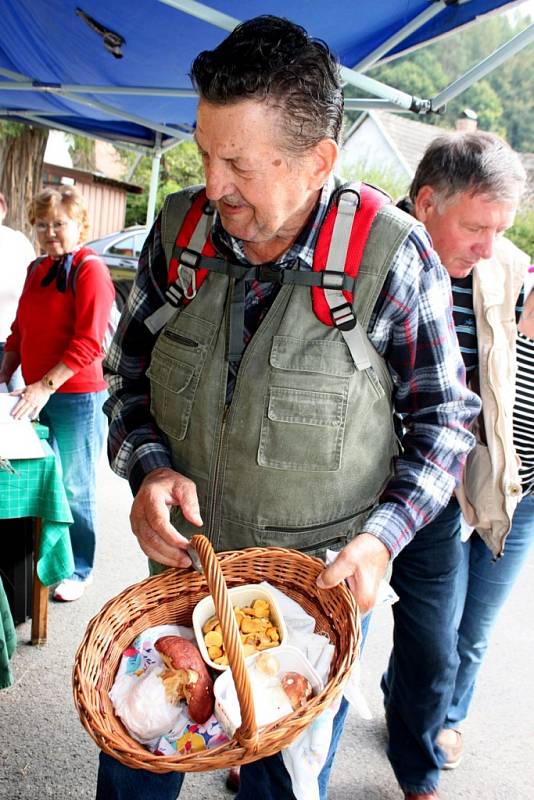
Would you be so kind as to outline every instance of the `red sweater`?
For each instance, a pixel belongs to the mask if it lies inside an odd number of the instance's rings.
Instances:
[[[70,279],[65,292],[58,291],[55,279],[47,286],[41,286],[41,282],[48,272],[54,260],[48,256],[28,274],[19,302],[15,321],[5,345],[5,350],[19,352],[25,383],[30,384],[40,381],[52,367],[60,361],[76,373],[58,389],[59,392],[76,393],[99,391],[106,388],[102,367],[103,352],[101,346],[115,293],[108,269],[91,249],[82,247],[76,252],[71,270],[76,269],[74,291]],[[91,254],[95,256],[76,268],[84,257]]]

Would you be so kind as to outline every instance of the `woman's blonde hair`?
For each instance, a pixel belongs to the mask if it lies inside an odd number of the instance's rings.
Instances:
[[[78,222],[80,229],[80,242],[86,241],[89,233],[89,224],[87,208],[83,197],[76,188],[68,186],[61,186],[57,188],[48,187],[36,195],[29,204],[28,211],[29,222],[34,225],[37,219],[44,217],[52,210],[62,206],[65,210],[68,216]]]

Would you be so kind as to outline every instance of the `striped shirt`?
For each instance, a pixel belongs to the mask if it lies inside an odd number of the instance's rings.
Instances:
[[[516,395],[513,413],[513,428],[514,442],[517,454],[521,461],[521,465],[519,473],[524,493],[534,490],[534,349],[534,340],[529,338],[521,332],[517,333],[517,356]]]
[[[476,322],[473,306],[472,272],[466,278],[451,278],[453,305],[453,317],[461,354],[465,365],[467,382],[478,365],[478,356]]]
[[[379,504],[366,523],[365,531],[379,537],[393,557],[412,539],[418,529],[429,523],[448,502],[474,439],[468,428],[481,409],[478,397],[466,388],[464,367],[458,350],[450,306],[450,281],[430,245],[424,227],[418,226],[397,252],[369,322],[368,337],[387,363],[394,385],[394,409],[404,428],[402,453],[396,458],[394,475],[383,491]],[[145,327],[144,320],[162,304],[167,283],[167,266],[160,236],[160,221],[158,217],[148,237],[140,257],[136,280],[105,362],[111,396],[104,407],[110,421],[108,450],[112,467],[120,476],[128,478],[134,494],[149,471],[163,467],[172,468],[171,456],[165,438],[150,413],[150,385],[146,373],[156,337]],[[298,257],[300,269],[311,269],[315,240],[326,214],[334,183],[328,182],[302,235],[279,261],[279,267]],[[213,242],[219,251],[230,247],[233,253],[244,259],[243,245],[223,232],[216,214]],[[257,305],[258,289],[251,283],[244,303],[251,309]],[[245,314],[249,337],[254,334],[252,315]],[[259,303],[265,301],[264,314],[273,293],[263,291]]]

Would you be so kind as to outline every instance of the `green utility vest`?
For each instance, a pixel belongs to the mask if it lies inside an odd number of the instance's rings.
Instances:
[[[392,384],[385,362],[365,336],[371,368],[357,370],[340,332],[320,322],[313,312],[309,287],[283,286],[244,352],[230,406],[225,405],[230,306],[235,279],[210,272],[192,302],[176,312],[157,337],[148,371],[151,388],[151,412],[167,439],[175,470],[195,481],[205,533],[217,551],[255,546],[284,546],[324,557],[326,548],[339,550],[361,530],[393,472],[393,462],[398,450],[393,421]],[[365,331],[392,260],[415,222],[391,205],[380,210],[371,228],[357,280],[354,308]],[[168,261],[183,214],[184,192],[167,201],[162,220],[163,242]],[[184,519],[179,508],[171,509],[171,522],[187,538],[200,531]]]

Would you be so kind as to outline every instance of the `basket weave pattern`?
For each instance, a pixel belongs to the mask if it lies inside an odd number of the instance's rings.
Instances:
[[[286,548],[252,548],[215,555],[207,539],[201,535],[192,538],[205,570],[204,576],[192,570],[170,570],[129,587],[107,603],[90,622],[76,655],[73,676],[74,700],[83,725],[101,749],[127,766],[161,773],[171,771],[190,772],[205,771],[240,765],[274,754],[290,744],[341,692],[358,652],[359,632],[358,616],[353,597],[344,584],[329,590],[319,590],[314,581],[325,565],[320,560]],[[162,756],[154,755],[130,736],[115,713],[109,695],[124,650],[147,628],[165,624],[191,625],[193,607],[208,594],[213,594],[241,708],[242,725],[231,740],[217,747],[185,755]],[[325,634],[335,647],[329,678],[323,691],[298,710],[262,728],[259,737],[255,722],[253,702],[238,631],[226,589],[265,580],[293,599],[316,620],[315,632]]]

